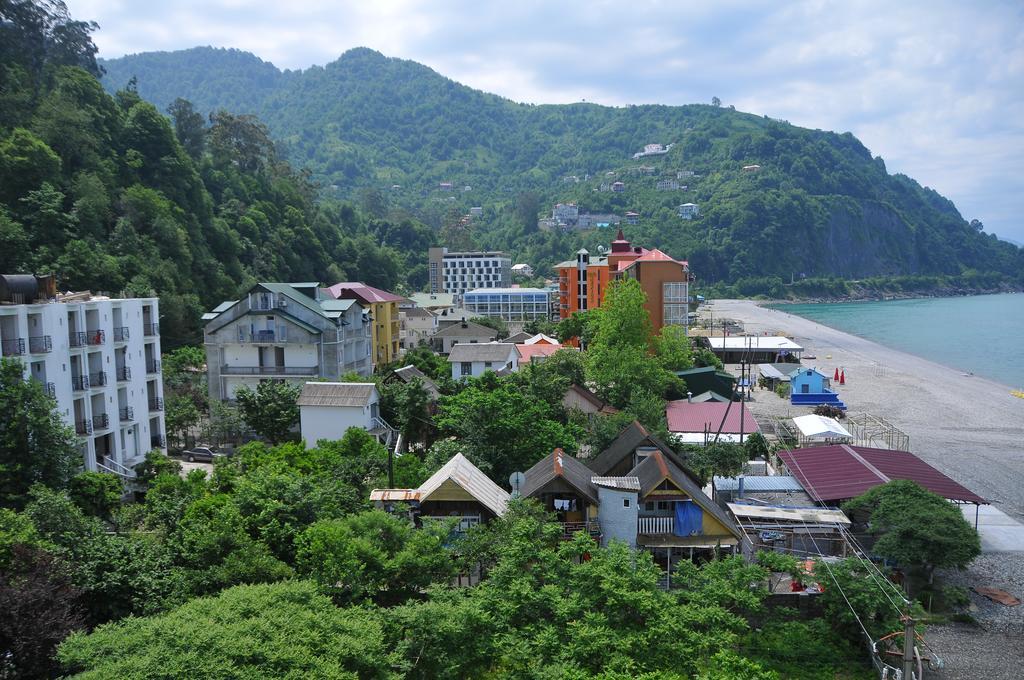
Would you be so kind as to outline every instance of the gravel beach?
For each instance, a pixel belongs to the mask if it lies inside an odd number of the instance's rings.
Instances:
[[[1011,387],[959,371],[799,317],[742,300],[717,300],[701,310],[701,317],[712,313],[716,322],[723,319],[742,320],[746,334],[781,334],[792,338],[817,359],[802,361],[831,376],[837,367],[845,371],[846,385],[836,387],[851,412],[883,416],[910,436],[910,451],[987,500],[1012,518],[1024,522],[1024,400],[1010,395]],[[930,626],[925,639],[946,664],[943,669],[925,676],[945,680],[1022,677],[1024,665],[1024,606],[1004,607],[970,591],[971,614],[978,623]],[[965,586],[997,586],[1024,600],[1024,554],[1019,547],[990,552],[983,537],[983,553],[968,569],[937,574],[945,583]],[[811,409],[794,407],[768,390],[754,390],[750,410],[757,417],[800,415]],[[1020,532],[1008,535],[1010,544],[1020,543]],[[1023,348],[1006,348],[1024,359]]]
[[[811,321],[744,300],[716,300],[702,309],[702,316],[712,311],[715,319],[735,319],[744,322],[747,334],[780,333],[792,338],[818,359],[803,361],[831,376],[837,366],[845,371],[846,385],[837,389],[851,412],[864,412],[885,417],[910,436],[910,451],[1019,521],[1024,521],[1024,399],[1011,396],[1009,387],[941,365]],[[754,414],[799,415],[810,411],[796,407],[767,391],[755,390],[750,408]]]

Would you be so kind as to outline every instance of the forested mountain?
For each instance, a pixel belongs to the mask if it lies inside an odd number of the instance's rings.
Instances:
[[[630,238],[689,259],[701,281],[740,282],[751,291],[775,289],[793,276],[964,275],[992,284],[1008,278],[1020,286],[1024,262],[1022,251],[969,224],[950,201],[903,175],[893,175],[852,135],[804,129],[779,121],[709,105],[605,107],[589,104],[539,106],[519,104],[460,85],[415,62],[389,58],[366,48],[350,50],[330,65],[283,72],[249,54],[233,50],[198,48],[174,53],[147,53],[104,62],[106,88],[114,90],[136,77],[140,95],[164,109],[178,96],[192,101],[201,111],[228,110],[259,115],[292,163],[308,167],[328,195],[361,200],[370,211],[407,210],[442,230],[441,241],[509,248],[517,258],[543,268],[584,244],[591,248],[610,239],[607,233],[536,234],[535,220],[556,201],[572,200],[591,212],[640,212],[642,224],[626,229]],[[453,226],[469,206],[483,206],[484,213],[465,234]],[[699,175],[678,180],[687,190],[656,191],[656,183],[685,169]],[[668,154],[635,159],[631,156],[649,143],[675,144]],[[676,207],[685,201],[700,205],[701,218],[688,222],[677,218]],[[626,184],[622,193],[601,192],[600,185],[619,179]],[[743,172],[747,165],[761,166],[757,172]],[[976,271],[1001,275],[977,278]]]
[[[280,157],[264,126],[256,118],[221,111],[207,119],[182,100],[170,108],[171,120],[128,85],[113,95],[103,91],[89,33],[93,26],[70,19],[60,3],[37,4],[24,2],[0,4],[0,233],[0,272],[56,272],[60,288],[160,296],[165,344],[200,343],[199,315],[216,303],[233,297],[256,280],[363,280],[389,289],[407,278],[426,280],[423,250],[431,244],[431,230],[410,221],[366,220],[350,206],[319,201],[313,184]],[[384,239],[402,249],[379,245]]]

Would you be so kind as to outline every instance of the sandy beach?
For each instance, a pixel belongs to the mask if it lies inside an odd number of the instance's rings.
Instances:
[[[846,385],[837,389],[851,412],[865,412],[885,417],[910,436],[910,450],[947,475],[989,500],[993,506],[1024,522],[1024,399],[1012,396],[1010,387],[920,358],[785,312],[773,310],[747,300],[715,300],[700,311],[702,316],[712,312],[715,320],[734,319],[742,321],[748,334],[779,333],[791,337],[817,359],[803,361],[831,376],[837,366],[845,371]],[[767,391],[755,390],[750,407],[755,416],[808,413]]]

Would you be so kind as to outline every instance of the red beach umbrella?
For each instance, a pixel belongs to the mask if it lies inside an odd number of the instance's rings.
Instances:
[[[838,367],[835,370],[834,377],[834,381],[838,382],[840,378],[839,370]]]
[[[844,371],[840,373],[839,384],[841,385],[845,385],[845,371]]]

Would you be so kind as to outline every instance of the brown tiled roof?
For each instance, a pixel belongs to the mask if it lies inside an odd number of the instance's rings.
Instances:
[[[559,448],[554,451],[525,472],[526,481],[521,491],[523,496],[531,496],[551,481],[559,477],[591,502],[597,504],[597,492],[590,480],[594,472],[577,459],[565,453]]]

